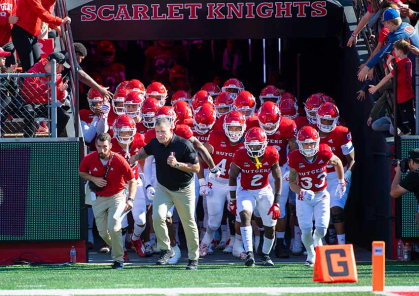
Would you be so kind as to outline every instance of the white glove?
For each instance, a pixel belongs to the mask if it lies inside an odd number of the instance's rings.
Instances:
[[[102,111],[101,111],[104,116],[107,116],[110,111],[110,105],[105,103],[102,105]]]
[[[199,179],[199,185],[200,183],[199,190],[199,194],[202,196],[207,196],[211,194],[211,189],[208,187],[206,182],[204,178],[200,178],[202,179]]]
[[[155,190],[151,185],[148,185],[146,188],[146,193],[147,197],[150,201],[154,200]]]
[[[299,196],[305,201],[312,201],[314,198],[315,197],[315,193],[311,190],[309,190],[301,189],[300,192]]]
[[[335,195],[339,197],[339,199],[341,199],[345,193],[346,191],[346,184],[344,179],[342,179],[337,182],[339,182],[335,192]]]
[[[351,170],[347,170],[344,176],[344,179],[346,183],[346,185],[350,185],[349,184],[351,180],[352,172]]]
[[[283,180],[287,182],[289,182],[289,176],[290,172],[288,170],[283,176]]]
[[[208,175],[208,179],[213,181],[217,181],[217,180],[221,174],[221,171],[217,168],[219,167],[213,167],[215,168],[211,169]]]

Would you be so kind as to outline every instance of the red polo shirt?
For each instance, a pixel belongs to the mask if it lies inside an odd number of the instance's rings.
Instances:
[[[124,190],[128,181],[134,179],[134,175],[129,165],[126,160],[122,156],[115,153],[111,152],[114,156],[106,180],[107,180],[107,184],[104,189],[95,193],[101,196],[109,197],[118,193]],[[81,163],[79,167],[79,172],[84,172],[96,177],[102,177],[105,175],[106,169],[100,159],[97,150],[85,156]]]
[[[412,86],[412,63],[408,57],[404,58],[404,59],[397,61],[397,103],[400,104],[406,102],[414,97],[414,92]],[[395,75],[393,69],[391,74]]]

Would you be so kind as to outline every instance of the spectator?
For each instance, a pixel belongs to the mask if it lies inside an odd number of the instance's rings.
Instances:
[[[394,50],[396,57],[400,59],[397,63],[397,97],[398,125],[403,134],[415,133],[415,122],[413,108],[414,93],[412,87],[412,64],[410,60],[407,56],[410,50],[410,47],[408,42],[404,40],[399,40],[394,43]],[[390,63],[388,61],[388,67],[391,72],[381,80],[377,86],[370,86],[369,93],[373,94],[384,85],[394,77],[394,71]],[[388,60],[391,61],[393,57]]]
[[[366,80],[368,72],[371,68],[375,66],[384,55],[390,53],[393,49],[393,44],[398,40],[405,39],[409,39],[410,43],[416,47],[419,47],[419,37],[416,30],[410,25],[406,23],[402,23],[399,13],[397,10],[391,8],[386,10],[383,14],[382,21],[384,25],[389,31],[388,37],[388,41],[387,45],[378,52],[373,57],[367,64],[358,74],[358,79],[362,81]]]
[[[0,45],[5,51],[13,53],[6,58],[6,67],[16,64],[16,57],[14,52],[15,50],[13,44],[11,40],[11,32],[13,25],[17,23],[18,19],[16,15],[16,9],[17,7],[16,0],[0,0]]]
[[[51,91],[48,77],[26,77],[22,89],[22,96],[27,104],[23,110],[25,117],[24,137],[33,137],[35,133],[35,117],[43,117],[48,118],[48,107],[47,105],[51,103]],[[28,73],[51,73],[51,60],[56,59],[56,66],[57,78],[56,82],[57,94],[57,105],[63,105],[67,96],[66,91],[68,87],[67,83],[62,84],[62,78],[60,74],[64,68],[68,68],[70,67],[62,53],[51,53],[46,59],[42,59],[31,68]],[[57,108],[57,135],[60,135],[64,131],[70,116],[61,108]]]
[[[97,227],[100,235],[108,245],[111,245],[113,262],[112,269],[124,269],[123,258],[124,253],[122,241],[121,220],[114,220],[114,215],[121,203],[126,203],[124,211],[128,211],[132,209],[137,187],[137,182],[133,172],[124,157],[111,151],[112,144],[110,135],[106,133],[102,133],[97,136],[96,141],[96,151],[85,156],[80,165],[79,170],[80,177],[90,182],[89,186],[96,195],[96,200],[93,201],[93,212]],[[125,194],[125,189],[128,185],[128,195]]]
[[[69,23],[72,21],[68,16],[63,19],[54,16],[47,11],[42,5],[40,0],[19,0],[16,13],[18,19],[17,23],[13,26],[11,33],[13,43],[21,61],[23,71],[26,72],[36,63],[40,60],[40,51],[37,42],[37,37],[41,31],[41,21],[46,22],[54,28],[63,24]]]

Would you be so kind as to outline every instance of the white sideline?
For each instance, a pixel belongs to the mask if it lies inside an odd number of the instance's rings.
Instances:
[[[282,293],[293,293],[297,294],[302,293],[315,293],[338,292],[372,292],[372,286],[341,286],[327,287],[323,286],[321,287],[289,287],[285,288],[265,287],[249,287],[197,288],[142,288],[134,289],[130,288],[112,289],[61,289],[9,290],[0,290],[0,295],[57,295],[61,296],[76,295],[124,295],[128,294],[133,295],[154,295],[158,294],[163,295],[196,294],[237,294],[260,293],[272,295],[278,295]],[[384,295],[388,295],[389,292],[419,292],[419,286],[386,286]]]

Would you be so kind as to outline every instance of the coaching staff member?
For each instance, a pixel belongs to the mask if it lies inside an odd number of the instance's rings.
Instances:
[[[95,185],[89,186],[96,195],[96,200],[93,202],[92,207],[98,231],[102,239],[112,248],[113,269],[124,269],[123,258],[124,251],[122,241],[121,221],[117,221],[113,217],[120,203],[126,202],[126,206],[125,211],[130,210],[133,206],[137,186],[134,175],[129,165],[123,157],[116,153],[111,152],[112,145],[110,135],[106,133],[102,133],[97,136],[95,144],[97,151],[91,153],[84,157],[79,167],[79,175]],[[128,183],[128,196],[125,195],[124,190]],[[104,178],[108,165],[109,169],[105,180]],[[91,188],[97,185],[97,189]]]
[[[413,192],[419,203],[419,149],[417,148],[409,151],[409,158],[401,161],[405,165],[401,165],[398,161],[395,171],[395,176],[392,183],[390,195],[394,198],[401,196],[408,192]],[[407,170],[408,172],[407,176],[401,181],[401,174],[406,172]],[[419,227],[419,211],[416,215],[416,221]]]
[[[150,155],[154,156],[156,163],[157,186],[153,203],[153,226],[156,234],[158,247],[161,251],[161,255],[155,264],[160,265],[165,265],[170,258],[174,256],[174,252],[171,248],[170,241],[166,224],[166,216],[169,209],[174,205],[178,211],[185,233],[187,242],[189,262],[186,269],[191,270],[197,269],[199,254],[199,239],[197,226],[195,222],[195,200],[194,173],[198,172],[200,168],[197,155],[190,141],[175,135],[168,120],[164,118],[157,120],[155,126],[156,136],[134,156],[130,160],[131,163],[145,158]]]

